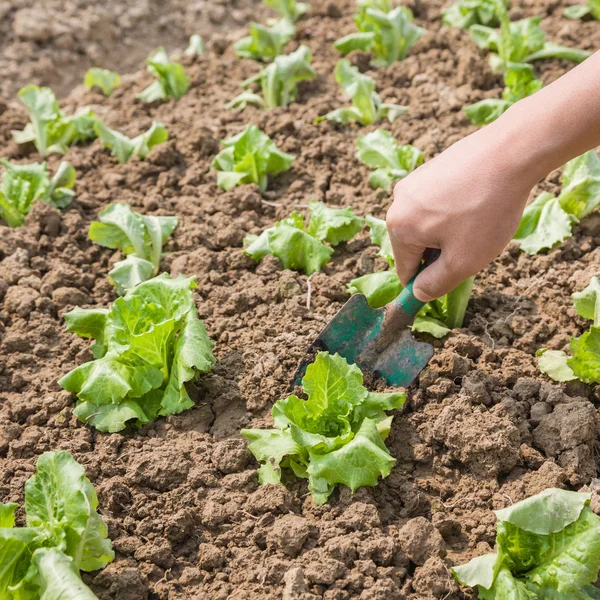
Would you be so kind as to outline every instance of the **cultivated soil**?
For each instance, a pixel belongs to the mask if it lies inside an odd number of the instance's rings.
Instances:
[[[238,431],[243,426],[268,426],[271,403],[285,395],[296,365],[312,339],[347,299],[345,284],[355,277],[384,267],[366,233],[336,249],[332,262],[310,279],[310,305],[307,309],[307,279],[268,256],[259,266],[241,252],[244,234],[259,232],[314,198],[338,206],[352,205],[359,214],[384,217],[391,195],[370,189],[367,169],[354,158],[355,137],[372,129],[313,122],[317,116],[346,102],[332,76],[337,54],[331,42],[352,30],[353,0],[314,2],[312,11],[299,22],[291,49],[301,42],[312,48],[317,78],[302,85],[297,103],[267,113],[251,107],[240,113],[223,110],[221,105],[239,92],[239,83],[260,68],[255,62],[237,59],[229,42],[234,33],[213,31],[207,56],[183,60],[192,86],[181,100],[147,106],[134,100],[151,79],[143,70],[126,78],[111,98],[78,87],[63,100],[66,112],[88,104],[111,126],[133,137],[157,119],[166,124],[171,140],[155,148],[144,162],[135,159],[122,166],[96,141],[86,147],[73,147],[65,158],[77,168],[76,200],[61,213],[38,202],[22,229],[0,228],[0,501],[23,501],[23,483],[31,476],[39,453],[66,448],[82,463],[95,486],[117,557],[104,571],[83,576],[101,600],[207,599],[461,599],[475,597],[455,584],[448,568],[490,550],[495,536],[495,510],[551,487],[597,490],[599,396],[593,386],[553,384],[538,371],[534,352],[541,347],[562,349],[587,326],[574,312],[569,294],[582,289],[599,270],[600,214],[593,214],[575,228],[575,235],[549,254],[529,258],[512,245],[477,278],[464,327],[436,345],[435,357],[408,392],[407,409],[396,415],[388,445],[399,463],[376,488],[335,491],[327,505],[316,508],[302,480],[286,487],[257,485],[256,465]],[[162,418],[136,432],[103,435],[73,418],[74,397],[58,388],[57,378],[91,357],[88,342],[64,331],[63,313],[75,306],[106,307],[116,298],[106,274],[120,255],[89,242],[86,230],[102,208],[118,200],[146,214],[179,215],[180,224],[167,247],[164,271],[198,276],[197,310],[216,343],[216,367],[189,389],[198,406],[176,417]],[[440,27],[440,0],[409,2],[419,24],[430,30],[405,61],[371,72],[383,99],[410,106],[410,112],[387,127],[401,143],[414,143],[430,158],[473,130],[460,108],[484,97],[499,97],[501,81],[465,32]],[[290,171],[272,179],[266,195],[249,185],[222,192],[209,165],[224,137],[239,132],[248,121],[257,125],[285,151],[297,156]],[[558,1],[523,1],[513,16],[541,15],[550,40],[592,50],[600,46],[600,23],[565,21]],[[18,148],[10,139],[10,129],[21,129],[28,120],[24,111],[10,106],[0,116],[1,156],[26,161],[42,160],[32,148]],[[112,62],[101,61],[111,38],[98,34],[97,53],[81,61],[119,67],[127,52],[108,51]],[[572,66],[564,61],[537,62],[535,71],[548,84]],[[45,41],[43,55],[52,60],[65,55],[58,38]],[[554,172],[536,189],[558,190],[559,172]],[[113,22],[119,20],[116,1],[103,5]],[[61,69],[62,83],[74,80],[68,63]],[[162,11],[176,21],[179,1]],[[27,78],[2,83],[13,93]],[[368,55],[351,57],[365,71]],[[75,19],[85,12],[81,2],[70,11]],[[19,64],[3,49],[1,60]],[[61,157],[47,159],[53,172]],[[167,33],[155,43],[171,44]],[[81,47],[88,48],[90,37],[82,36]]]

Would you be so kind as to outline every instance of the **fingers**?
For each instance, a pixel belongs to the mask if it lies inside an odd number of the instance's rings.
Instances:
[[[469,273],[457,268],[452,258],[452,253],[447,250],[442,252],[440,257],[432,264],[423,270],[417,277],[413,286],[413,292],[416,298],[423,302],[428,302],[444,295],[451,291],[469,277]]]
[[[401,283],[405,287],[416,274],[420,266],[426,247],[413,246],[400,243],[392,242],[394,257],[394,262],[397,273]]]

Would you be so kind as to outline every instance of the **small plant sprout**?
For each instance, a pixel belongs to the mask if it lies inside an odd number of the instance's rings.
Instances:
[[[368,391],[363,385],[363,376],[357,365],[350,365],[339,355],[321,352],[307,369],[302,384],[307,400],[292,395],[276,402],[272,410],[274,425],[273,429],[245,429],[240,432],[249,440],[249,449],[261,464],[258,474],[260,484],[281,484],[285,471],[308,480],[308,488],[316,505],[321,505],[326,502],[337,484],[344,484],[353,492],[364,486],[376,486],[380,477],[387,477],[396,461],[390,454],[385,444],[393,417],[386,412],[403,407],[405,400],[405,392],[385,393]]]
[[[588,0],[586,4],[569,6],[565,7],[563,14],[565,18],[572,19],[581,19],[589,15],[595,19],[600,21],[600,0]]]
[[[110,96],[115,89],[120,85],[120,75],[110,70],[96,67],[93,67],[87,71],[84,77],[84,85],[89,89],[96,87],[102,90],[105,96]]]
[[[133,211],[128,204],[112,204],[99,214],[99,221],[90,225],[89,236],[91,240],[105,247],[121,250],[128,257],[116,263],[109,274],[109,279],[115,286],[118,293],[122,294],[158,274],[162,255],[162,248],[179,223],[176,216],[145,216]]]
[[[277,56],[283,53],[285,47],[295,33],[295,27],[290,21],[284,18],[278,21],[270,27],[266,27],[257,23],[251,23],[249,27],[250,35],[241,39],[235,43],[234,48],[237,56],[241,58],[247,58],[266,62],[270,62]]]
[[[389,132],[379,129],[358,138],[356,146],[356,155],[359,161],[371,168],[376,169],[369,175],[369,182],[373,188],[382,188],[390,192],[393,183],[403,178],[423,163],[423,152],[410,145],[399,145]]]
[[[391,0],[356,0],[356,5],[359,10],[365,10],[368,8],[375,9],[385,13],[391,12],[394,8],[393,1]]]
[[[464,108],[464,112],[471,122],[476,125],[486,125],[492,122],[502,115],[508,108],[518,101],[537,92],[543,87],[543,83],[535,77],[532,66],[524,63],[511,63],[504,73],[505,88],[502,95],[502,99],[485,99]]]
[[[101,121],[97,120],[95,126],[95,131],[103,146],[111,150],[112,155],[116,157],[119,163],[126,163],[134,155],[143,160],[153,147],[164,142],[168,139],[168,133],[165,127],[159,121],[154,121],[148,131],[133,138],[129,138],[117,131],[109,128]]]
[[[10,163],[7,159],[0,161],[5,168],[0,184],[0,218],[4,219],[9,227],[19,227],[23,224],[35,201],[40,200],[56,208],[63,208],[69,205],[74,196],[73,188],[76,176],[75,170],[69,163],[61,162],[54,176],[50,178],[45,163],[35,163],[22,165]]]
[[[466,564],[452,568],[453,575],[463,585],[476,588],[479,598],[486,600],[518,600],[553,599],[592,600],[599,597],[599,590],[594,586],[600,567],[600,518],[590,509],[591,493],[581,493],[551,488],[503,509],[494,511],[497,518],[496,552],[476,557]]]
[[[170,62],[165,48],[161,47],[153,52],[147,60],[147,71],[153,75],[156,79],[153,83],[140,93],[137,97],[142,101],[148,103],[156,101],[164,101],[171,97],[177,99],[181,98],[187,91],[189,87],[189,80],[182,65],[174,62]]]
[[[81,108],[74,116],[66,116],[61,110],[54,94],[50,88],[27,85],[19,91],[18,97],[28,111],[30,121],[22,131],[11,131],[14,140],[18,145],[33,142],[39,153],[44,156],[54,153],[65,154],[70,146],[78,142],[86,141],[96,137],[94,129],[95,118],[93,112],[87,108]]]
[[[260,85],[263,96],[248,91],[244,92],[225,105],[226,109],[236,108],[243,109],[248,104],[254,104],[269,109],[279,106],[286,106],[295,100],[298,90],[297,84],[302,81],[313,79],[315,72],[310,65],[311,57],[311,51],[305,46],[300,46],[296,51],[288,55],[274,57],[274,62],[262,70],[256,75],[244,81],[241,87],[246,88],[255,83]]]
[[[550,249],[572,235],[572,226],[591,213],[600,203],[600,159],[594,149],[566,163],[561,180],[563,188],[558,196],[543,191],[534,201],[525,208],[519,227],[514,238],[524,252],[533,255],[545,249]]]
[[[467,29],[474,25],[483,25],[489,27],[495,27],[499,25],[500,21],[498,9],[498,0],[457,0],[454,4],[442,11],[443,16],[442,19],[444,25],[448,27],[454,27],[463,29]],[[506,8],[508,5],[508,0],[500,0]]]
[[[224,149],[212,160],[211,167],[218,171],[217,184],[221,189],[228,190],[238,185],[252,183],[258,185],[263,193],[267,188],[269,174],[273,176],[289,169],[294,157],[279,150],[273,141],[254,125],[248,125],[242,132],[221,142]]]
[[[354,214],[351,208],[333,208],[317,201],[311,201],[309,205],[309,222],[307,227],[303,216],[293,211],[288,218],[278,222],[272,227],[262,232],[259,236],[249,235],[244,239],[245,253],[255,260],[260,261],[267,255],[271,254],[280,260],[284,268],[301,271],[308,275],[321,270],[333,253],[333,249],[327,245],[335,246],[354,237],[363,226],[363,220]]]
[[[263,0],[264,4],[268,7],[276,11],[280,16],[282,18],[286,19],[291,22],[294,22],[309,10],[309,4],[304,2],[300,2],[296,0]]]
[[[330,120],[343,124],[350,122],[357,122],[363,125],[368,125],[379,121],[385,118],[392,122],[409,110],[405,107],[394,104],[383,103],[375,90],[375,83],[373,79],[359,72],[357,68],[351,65],[348,60],[342,59],[336,65],[335,74],[336,80],[340,85],[345,93],[351,100],[353,106],[337,109],[320,117],[315,121]]]
[[[388,66],[397,61],[404,60],[412,47],[426,32],[426,30],[414,24],[412,11],[406,7],[398,7],[388,12],[371,7],[365,7],[355,17],[358,33],[350,34],[335,42],[334,47],[344,55],[355,50],[371,51],[374,57],[372,65],[376,67]]]
[[[202,38],[199,34],[194,34],[190,37],[188,46],[183,53],[184,56],[201,56],[205,54],[206,48],[204,42]]]
[[[164,274],[143,282],[113,303],[110,309],[86,309],[76,308],[64,315],[68,330],[84,338],[95,339],[92,348],[94,359],[75,368],[59,381],[59,385],[79,398],[74,413],[76,417],[103,432],[116,432],[125,429],[128,424],[138,426],[155,420],[160,415],[178,414],[194,406],[184,384],[195,379],[199,373],[208,373],[215,361],[212,351],[213,344],[197,314],[192,291],[196,286],[194,278],[179,277],[174,279]]]

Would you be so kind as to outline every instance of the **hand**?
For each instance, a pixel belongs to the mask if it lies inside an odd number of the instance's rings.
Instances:
[[[396,184],[394,191],[394,202],[388,211],[386,221],[394,253],[396,270],[402,284],[406,285],[417,272],[424,252],[428,247],[441,249],[440,258],[418,275],[413,288],[415,296],[422,301],[429,301],[447,293],[491,262],[505,247],[516,231],[531,189],[544,173],[534,166],[523,162],[523,154],[519,153],[507,128],[501,126],[501,120],[461,140]]]

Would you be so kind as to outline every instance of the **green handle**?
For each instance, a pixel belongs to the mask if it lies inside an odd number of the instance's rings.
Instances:
[[[396,308],[400,309],[407,315],[414,318],[425,305],[426,303],[419,300],[413,295],[413,285],[418,275],[425,269],[438,259],[441,253],[439,249],[428,249],[424,256],[424,260],[419,268],[418,272],[393,302]]]

